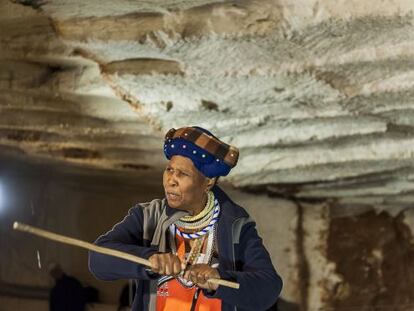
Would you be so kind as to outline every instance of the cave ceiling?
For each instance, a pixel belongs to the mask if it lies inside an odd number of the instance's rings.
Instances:
[[[81,0],[15,1],[0,0],[0,153],[44,162],[51,161],[74,167],[142,176],[161,173],[165,162],[162,153],[163,133],[173,126],[198,125],[209,129],[225,141],[239,147],[241,155],[238,165],[226,179],[228,183],[252,191],[262,191],[307,200],[332,199],[346,206],[409,206],[414,200],[414,4],[412,0],[363,1],[294,0],[230,1],[133,1]]]

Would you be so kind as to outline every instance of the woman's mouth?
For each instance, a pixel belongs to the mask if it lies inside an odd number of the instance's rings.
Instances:
[[[167,196],[168,200],[177,201],[180,197],[178,194],[167,192]]]

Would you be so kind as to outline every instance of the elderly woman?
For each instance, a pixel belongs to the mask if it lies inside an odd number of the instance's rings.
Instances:
[[[271,262],[269,255],[256,231],[255,224],[244,209],[233,202],[216,184],[219,176],[226,176],[238,161],[238,149],[226,144],[206,130],[198,127],[185,127],[177,130],[172,129],[165,135],[164,152],[169,161],[163,174],[163,184],[165,192],[165,199],[156,199],[150,202],[137,204],[121,222],[117,224],[107,233],[99,237],[95,243],[100,246],[115,249],[148,259],[151,263],[151,269],[122,259],[91,252],[89,262],[91,272],[97,277],[104,280],[133,279],[137,280],[137,288],[132,310],[169,311],[265,310],[274,304],[280,294],[282,283]],[[209,278],[220,278],[240,283],[238,290],[207,282]]]

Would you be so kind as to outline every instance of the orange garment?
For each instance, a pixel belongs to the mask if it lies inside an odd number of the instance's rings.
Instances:
[[[174,311],[181,310],[190,311],[194,299],[193,299],[198,289],[198,287],[187,288],[181,284],[178,280],[174,278],[160,285],[157,291],[157,299],[156,301],[157,311]],[[200,290],[197,297],[194,311],[221,311],[221,300],[219,299],[206,298],[201,290]],[[177,254],[180,259],[183,260],[185,256],[185,239],[177,235],[176,237],[177,249]]]

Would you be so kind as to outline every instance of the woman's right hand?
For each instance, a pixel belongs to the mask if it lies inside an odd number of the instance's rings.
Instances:
[[[175,255],[171,253],[156,253],[149,257],[149,261],[151,262],[151,269],[152,271],[161,275],[178,275],[182,270],[182,264],[179,258]]]

